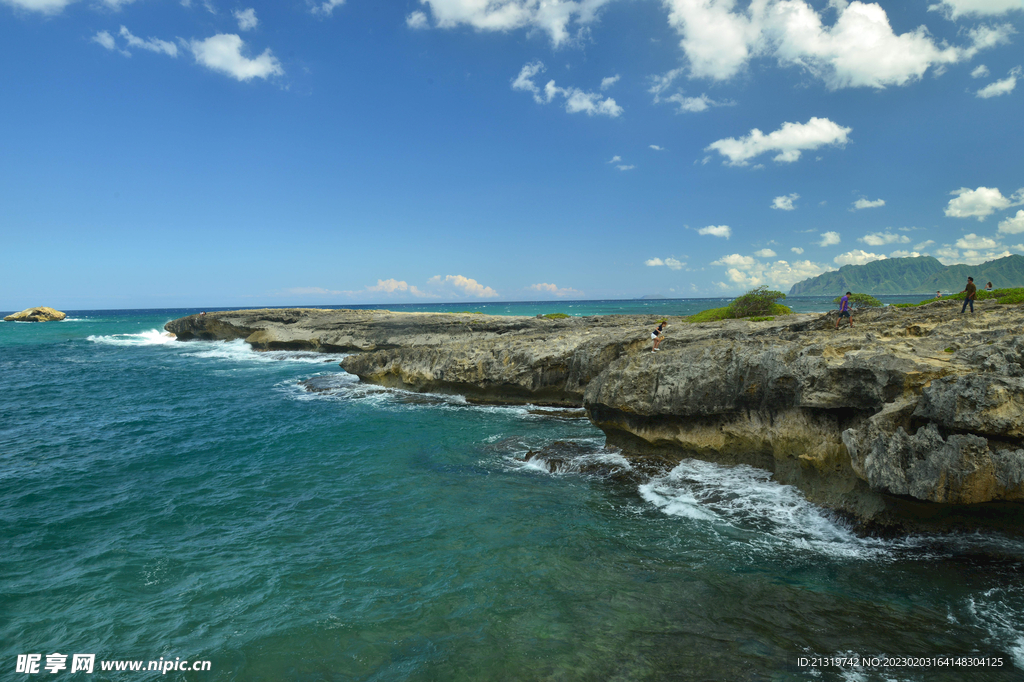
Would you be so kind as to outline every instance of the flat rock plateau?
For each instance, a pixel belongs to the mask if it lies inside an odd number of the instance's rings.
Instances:
[[[476,402],[584,408],[588,418],[628,457],[671,464],[689,456],[725,464],[748,464],[771,471],[778,482],[798,486],[809,500],[854,519],[862,530],[892,532],[921,529],[997,527],[1019,532],[1024,524],[1024,306],[977,301],[975,314],[960,315],[958,301],[938,301],[921,307],[876,309],[854,312],[855,327],[835,329],[835,314],[795,314],[761,322],[738,320],[691,324],[673,317],[659,352],[651,353],[650,333],[660,316],[602,316],[552,319],[459,313],[398,313],[382,310],[265,309],[210,313],[173,320],[164,327],[181,339],[243,339],[257,350],[297,349],[349,353],[340,366],[365,382],[419,392],[460,394]]]
[[[62,312],[50,307],[43,306],[39,307],[29,308],[13,314],[4,317],[4,321],[40,322],[45,321],[59,321],[65,319],[66,313]]]

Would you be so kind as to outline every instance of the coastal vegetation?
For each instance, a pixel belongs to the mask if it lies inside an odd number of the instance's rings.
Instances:
[[[855,310],[860,309],[881,307],[882,303],[876,298],[867,294],[855,293],[850,295],[849,300],[851,309]],[[839,304],[842,297],[836,297],[833,301],[834,304]]]
[[[847,265],[837,270],[804,280],[793,285],[789,292],[791,296],[833,295],[846,291],[859,291],[874,295],[887,295],[913,293],[933,293],[937,291],[961,291],[969,275],[981,286],[988,281],[1009,287],[1024,286],[1024,255],[1012,255],[977,265],[956,264],[947,266],[931,256],[883,259],[860,265]]]
[[[998,304],[1017,304],[1024,303],[1024,287],[1010,288],[995,289],[991,291],[986,291],[982,289],[977,290],[976,301],[995,299]],[[894,307],[905,308],[917,307],[934,303],[940,300],[953,300],[962,301],[966,294],[962,292],[947,296],[942,299],[928,299],[915,303],[900,303],[892,304]]]
[[[751,321],[768,321],[776,316],[792,314],[792,310],[778,301],[785,298],[786,294],[779,291],[770,290],[763,285],[751,290],[733,300],[728,306],[706,310],[687,317],[686,322],[697,323],[746,318]]]
[[[553,320],[560,319],[566,319],[570,317],[568,314],[562,313],[550,313],[542,315],[544,318]]]

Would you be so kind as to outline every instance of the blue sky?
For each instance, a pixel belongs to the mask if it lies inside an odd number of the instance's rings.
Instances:
[[[69,308],[288,305],[486,300],[723,296],[766,283],[778,288],[847,264],[918,253],[949,263],[977,263],[1024,250],[1024,74],[1024,0],[913,0],[873,3],[815,0],[580,0],[240,1],[211,0],[0,0],[0,228],[5,254],[0,274],[0,309],[45,305]]]

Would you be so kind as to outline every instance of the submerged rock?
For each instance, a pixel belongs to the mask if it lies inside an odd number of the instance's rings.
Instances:
[[[43,306],[26,309],[3,318],[7,321],[41,322],[45,321],[58,321],[66,319],[66,313],[57,310],[52,308]]]
[[[258,349],[294,348],[351,352],[340,364],[364,382],[422,392],[462,394],[471,401],[585,408],[587,417],[632,461],[665,464],[690,456],[726,464],[750,464],[771,471],[777,481],[798,486],[811,501],[850,515],[868,525],[893,527],[924,518],[970,518],[970,513],[1013,516],[1024,509],[1024,336],[1024,309],[981,300],[974,315],[960,315],[957,307],[941,303],[908,309],[890,308],[855,313],[855,327],[835,329],[835,314],[791,315],[753,324],[739,319],[691,325],[672,320],[658,353],[650,352],[649,333],[661,316],[604,316],[555,320],[527,317],[301,309],[237,311],[184,318],[166,326],[180,338],[243,338]]]

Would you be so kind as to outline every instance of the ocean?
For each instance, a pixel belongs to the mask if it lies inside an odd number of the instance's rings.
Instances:
[[[880,538],[858,536],[847,524],[756,469],[685,460],[673,469],[642,473],[575,412],[472,405],[457,397],[421,395],[363,385],[338,366],[341,356],[296,352],[254,352],[241,342],[179,342],[162,332],[163,323],[198,310],[72,311],[63,323],[0,323],[0,679],[267,681],[424,680],[1024,680],[1024,539],[991,532]],[[394,310],[470,310],[495,314],[645,312],[672,316],[725,304],[713,301],[651,300],[386,306]],[[829,309],[824,298],[786,301],[799,311]],[[90,656],[94,672],[71,672]]]

